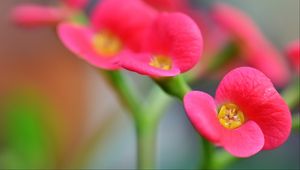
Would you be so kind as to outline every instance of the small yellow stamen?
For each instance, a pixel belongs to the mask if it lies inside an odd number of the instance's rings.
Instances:
[[[163,70],[170,70],[172,67],[172,61],[170,57],[165,56],[161,55],[156,55],[158,56],[154,56],[150,61],[149,65]]]
[[[95,35],[93,39],[93,44],[96,51],[98,53],[103,56],[111,57],[119,53],[120,52],[122,48],[122,44],[119,38],[113,34],[107,31],[101,31],[101,32]]]
[[[239,109],[237,105],[230,103],[222,105],[222,106],[219,112],[218,117],[219,121],[225,128],[230,129],[234,129],[239,127],[245,122],[245,118],[243,112]]]

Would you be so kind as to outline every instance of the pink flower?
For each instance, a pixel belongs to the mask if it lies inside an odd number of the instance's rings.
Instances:
[[[123,67],[127,69],[138,73],[155,77],[168,76],[173,76],[187,71],[197,64],[202,52],[203,43],[201,34],[195,22],[187,16],[183,14],[179,13],[161,13],[156,19],[151,27],[149,27],[148,33],[145,38],[144,43],[143,53],[138,55],[128,55],[123,59],[121,63]]]
[[[156,15],[156,11],[149,7],[139,0],[128,0],[124,1],[116,0],[103,0],[95,9],[92,14],[90,26],[83,26],[70,23],[63,23],[58,26],[58,35],[65,46],[74,53],[89,63],[97,67],[111,70],[120,68],[120,59],[127,55],[134,54],[141,49],[141,41],[145,35],[145,31],[151,24]]]
[[[234,156],[241,157],[248,157],[253,155],[262,150],[268,150],[276,148],[283,144],[287,139],[291,130],[291,114],[287,105],[280,95],[276,90],[269,79],[261,72],[255,69],[247,67],[240,67],[228,73],[220,83],[216,93],[215,101],[211,96],[203,92],[197,91],[189,92],[184,98],[184,106],[188,116],[194,127],[201,135],[217,145],[222,147]]]
[[[294,67],[297,72],[298,76],[299,75],[300,67],[300,41],[298,40],[296,41],[295,41],[287,45],[289,46],[286,47],[286,51],[288,58],[289,56],[290,61]]]
[[[54,7],[35,4],[26,4],[20,5],[13,9],[11,16],[12,21],[16,24],[23,27],[27,27],[48,26],[55,26],[60,22],[61,22],[70,18],[75,11],[73,10],[83,9],[87,2],[87,0],[65,0],[65,7],[63,6],[52,6]]]
[[[276,49],[261,33],[259,29],[250,17],[249,17],[243,12],[229,5],[223,4],[219,4],[215,5],[212,15],[217,22],[232,38],[240,46],[242,54],[249,65],[254,67],[260,70],[266,74],[275,84],[281,86],[285,84],[289,79],[289,71],[285,62],[280,54]]]

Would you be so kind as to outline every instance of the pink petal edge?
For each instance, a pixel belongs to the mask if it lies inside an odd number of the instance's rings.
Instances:
[[[222,133],[222,139],[221,144],[224,148],[226,150],[233,155],[237,157],[249,157],[257,153],[263,148],[264,144],[264,135],[259,126],[253,121],[248,121],[240,127],[236,129],[230,130],[223,128]]]
[[[217,119],[217,113],[216,108],[217,108],[213,98],[209,95],[203,92],[197,91],[191,91],[184,96],[184,106],[188,117],[197,131],[206,138],[214,143],[218,144],[220,140],[221,136],[221,126],[218,120]]]
[[[52,7],[40,5],[32,4],[23,4],[25,5],[20,5],[13,9],[11,13],[11,20],[18,25],[25,27],[31,27],[44,26],[55,25],[66,18],[66,13],[61,9],[57,7]]]
[[[154,66],[149,65],[151,58],[154,55],[147,53],[140,53],[128,52],[128,51],[125,53],[123,53],[121,61],[121,66],[126,69],[143,75],[147,75],[153,77],[167,77],[174,76],[180,74],[180,70],[174,64],[170,70],[165,70],[153,67]]]

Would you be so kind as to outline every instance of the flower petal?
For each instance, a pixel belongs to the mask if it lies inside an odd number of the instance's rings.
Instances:
[[[201,34],[199,29],[195,22],[187,16],[183,14],[179,13],[161,13],[157,18],[154,23],[146,40],[145,45],[145,49],[155,54],[159,54],[171,57],[173,61],[179,68],[182,73],[189,70],[198,63],[202,52],[203,43]]]
[[[259,126],[253,121],[249,121],[245,123],[245,124],[238,128],[233,130],[230,130],[223,128],[222,133],[222,137],[221,146],[222,144],[225,150],[226,150],[233,155],[237,157],[248,157],[253,155],[260,151],[263,148],[264,144],[264,135],[261,130]]]
[[[223,28],[241,42],[246,43],[250,42],[253,43],[261,41],[262,35],[258,28],[251,18],[246,15],[245,13],[238,9],[228,4],[222,3],[216,3],[213,8],[212,15],[216,22]]]
[[[141,42],[144,37],[145,31],[152,23],[157,13],[154,9],[147,5],[143,2],[139,0],[102,0],[92,14],[91,20],[92,24],[95,29],[106,29],[112,32],[118,36],[130,49],[136,50],[140,50]]]
[[[174,64],[170,70],[165,70],[151,66],[150,63],[151,59],[153,55],[148,53],[139,53],[127,52],[122,56],[121,63],[122,67],[123,67],[128,70],[136,72],[143,75],[146,75],[154,77],[167,77],[174,76],[180,74],[180,71]]]
[[[258,124],[261,129],[263,133],[265,138],[265,142],[264,149],[272,149],[277,147],[284,143],[287,139],[290,133],[291,127],[291,114],[287,105],[280,95],[276,90],[269,79],[261,72],[255,69],[248,67],[242,67],[235,69],[227,74],[220,83],[216,93],[216,100],[219,105],[228,102],[238,105],[245,115],[248,120],[252,120]]]
[[[184,105],[187,115],[195,128],[199,133],[209,140],[217,144],[219,143],[221,135],[221,131],[220,131],[222,127],[217,119],[216,105],[213,98],[209,95],[205,93],[198,91],[194,91],[187,93],[184,98]]]
[[[188,4],[186,0],[143,0],[152,6],[159,10],[173,11],[177,11],[183,9],[188,8]]]
[[[281,55],[269,42],[265,41],[248,47],[248,51],[245,53],[246,59],[249,65],[250,66],[254,67],[263,72],[266,76],[270,78],[275,85],[283,87],[289,80],[290,78],[290,73],[287,67],[286,61],[284,61],[282,56]]]
[[[286,63],[280,53],[266,38],[261,32],[257,25],[253,21],[253,20],[242,11],[227,4],[219,3],[214,6],[213,14],[212,14],[214,18],[220,26],[226,30],[241,46],[242,52],[246,58],[245,58],[249,65],[256,68],[260,70],[265,74],[277,85],[282,86],[288,82],[289,78],[289,71]]]
[[[28,27],[47,26],[51,25],[55,25],[66,18],[66,14],[62,9],[58,8],[45,6],[32,4],[27,4],[25,5],[20,5],[13,9],[12,14],[11,12],[12,21],[21,26]]]
[[[64,0],[65,3],[69,6],[76,9],[82,9],[87,5],[88,1],[89,0]]]
[[[73,24],[69,23],[63,23],[59,25],[58,30],[58,34],[61,40],[66,47],[81,58],[83,59],[92,65],[102,68],[107,69],[113,70],[119,68],[119,59],[120,55],[115,56],[111,57],[103,56],[100,55],[96,52],[94,46],[93,48],[92,40],[94,33],[90,28],[83,26]]]

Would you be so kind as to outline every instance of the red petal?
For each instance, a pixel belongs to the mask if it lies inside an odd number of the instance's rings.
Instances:
[[[45,6],[32,4],[28,4],[24,5],[21,5],[14,8],[11,14],[12,20],[12,21],[21,26],[28,27],[44,26],[55,25],[66,18],[66,15],[62,9],[58,8]]]
[[[184,98],[184,105],[187,115],[195,128],[199,133],[209,140],[215,143],[219,143],[219,142],[221,135],[221,131],[220,133],[221,126],[217,118],[216,106],[213,98],[209,95],[205,93],[197,91],[193,91],[188,93],[187,93]]]
[[[141,42],[144,37],[145,31],[152,23],[156,15],[156,11],[141,1],[139,0],[103,0],[95,9],[92,15],[92,22],[93,26],[97,29],[106,29],[112,32],[120,37],[126,45],[130,48],[136,50],[140,50]]]
[[[220,3],[214,6],[213,15],[218,24],[223,28],[237,40],[237,43],[241,44],[242,49],[247,62],[252,66],[260,70],[264,73],[277,85],[282,86],[288,82],[289,78],[289,71],[286,63],[280,53],[263,35],[258,27],[251,18],[247,16],[244,12],[227,4]]]
[[[203,43],[201,34],[195,22],[187,16],[183,14],[179,13],[164,13],[159,15],[152,28],[146,41],[146,50],[151,52],[154,54],[158,54],[168,56],[170,56],[175,64],[179,67],[180,71],[183,72],[187,71],[197,64],[199,60],[202,53],[202,49]]]
[[[266,76],[270,78],[275,85],[279,86],[283,86],[289,81],[290,77],[290,73],[288,69],[287,70],[287,65],[285,61],[283,59],[281,55],[269,42],[265,41],[265,42],[255,44],[254,46],[249,47],[247,53],[245,53],[246,58],[249,65],[254,67],[263,72]]]
[[[187,8],[188,5],[187,0],[143,0],[146,2],[151,5],[157,9],[162,10],[172,11],[176,11]]]
[[[221,82],[217,90],[216,95],[216,99],[219,104],[230,102],[238,105],[245,115],[248,120],[252,120],[256,122],[260,127],[264,134],[265,142],[264,149],[272,149],[277,147],[284,143],[287,139],[290,133],[291,127],[291,115],[289,109],[287,105],[280,95],[276,90],[269,79],[264,74],[257,70],[249,67],[242,67],[233,70],[226,75]]]
[[[65,3],[69,6],[76,9],[81,9],[85,7],[87,5],[88,1],[89,0],[64,0]]]
[[[94,33],[90,28],[83,26],[67,23],[63,23],[58,26],[58,34],[61,40],[66,47],[74,53],[89,63],[97,67],[98,67],[111,70],[119,68],[118,62],[119,60],[120,55],[113,57],[102,56],[96,53],[96,52],[92,44],[92,40]]]
[[[230,130],[223,128],[222,133],[222,137],[221,146],[222,144],[225,150],[226,150],[233,155],[237,157],[248,157],[253,155],[260,151],[264,145],[264,135],[261,130],[259,126],[253,121],[249,121],[245,123],[245,124],[238,128],[233,130]]]
[[[243,42],[244,44],[244,42],[248,43],[249,42],[253,43],[258,42],[262,40],[262,34],[261,34],[259,29],[249,16],[248,17],[245,13],[238,9],[228,4],[222,3],[218,3],[214,5],[213,14],[212,12],[213,17],[218,24],[237,39]]]

